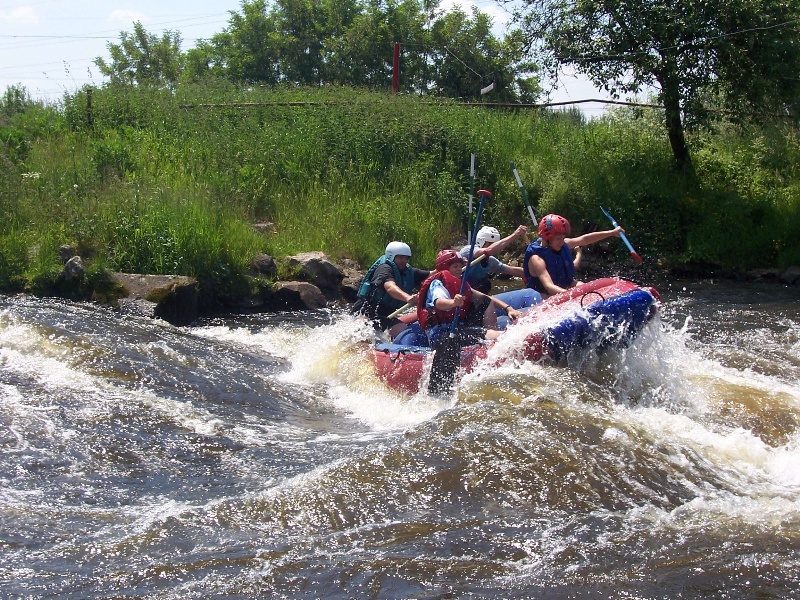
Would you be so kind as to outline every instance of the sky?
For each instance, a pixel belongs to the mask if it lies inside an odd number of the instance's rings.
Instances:
[[[108,59],[107,43],[118,43],[122,31],[132,31],[134,21],[140,21],[148,32],[160,36],[164,30],[179,31],[182,39],[181,49],[185,51],[193,47],[198,39],[208,39],[227,26],[231,11],[240,12],[242,0],[0,0],[0,94],[12,85],[23,85],[33,98],[53,102],[89,83],[100,85],[105,81],[93,61],[98,56]],[[596,90],[587,80],[565,75],[561,80],[562,88],[552,93],[550,99],[555,102],[608,97],[607,93]],[[501,33],[509,15],[492,0],[444,0],[439,7],[446,10],[459,3],[468,13],[472,4],[492,16],[497,30]],[[579,108],[589,117],[602,115],[603,104],[579,104]]]

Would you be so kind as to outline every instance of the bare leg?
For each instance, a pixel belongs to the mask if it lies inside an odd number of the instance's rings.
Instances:
[[[483,315],[483,320],[482,322],[484,327],[491,330],[497,330],[497,316],[496,309],[494,303],[490,302],[489,303]]]

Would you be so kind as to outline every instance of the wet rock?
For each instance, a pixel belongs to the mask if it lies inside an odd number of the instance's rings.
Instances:
[[[151,315],[177,325],[187,325],[196,319],[198,315],[198,302],[197,283],[195,279],[183,276],[112,273],[112,280],[122,285],[127,294],[124,298],[119,300],[119,304],[122,310],[128,310],[135,314]]]

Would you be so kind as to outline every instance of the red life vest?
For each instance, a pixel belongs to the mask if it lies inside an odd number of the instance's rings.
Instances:
[[[422,284],[418,293],[417,315],[420,326],[424,330],[443,323],[451,323],[455,312],[455,308],[448,311],[426,308],[427,293],[434,279],[440,280],[452,299],[461,291],[461,279],[454,276],[447,270],[432,273]],[[463,320],[471,304],[472,290],[467,282],[464,292],[465,301],[459,312],[459,320]]]

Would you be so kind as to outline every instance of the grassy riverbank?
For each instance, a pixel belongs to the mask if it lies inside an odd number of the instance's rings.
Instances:
[[[553,211],[566,215],[577,229],[608,226],[598,206],[605,206],[624,224],[641,255],[667,264],[708,263],[735,270],[800,263],[800,142],[797,130],[783,124],[753,131],[722,124],[716,133],[692,136],[694,175],[677,173],[658,114],[623,111],[601,121],[585,122],[575,113],[489,109],[341,89],[305,90],[238,89],[223,83],[207,83],[170,92],[126,87],[79,91],[58,107],[39,106],[11,87],[4,96],[0,128],[4,142],[0,164],[0,290],[46,290],[61,269],[56,250],[69,243],[90,259],[92,274],[112,270],[197,276],[224,301],[226,295],[235,295],[251,257],[258,252],[279,256],[319,249],[336,258],[353,258],[365,266],[393,239],[405,240],[415,249],[414,263],[429,267],[438,249],[452,243],[466,228],[470,152],[477,153],[477,185],[494,191],[483,220],[505,231],[529,220],[509,165],[515,161],[538,215]],[[256,230],[252,225],[262,221],[275,225],[267,234]]]

